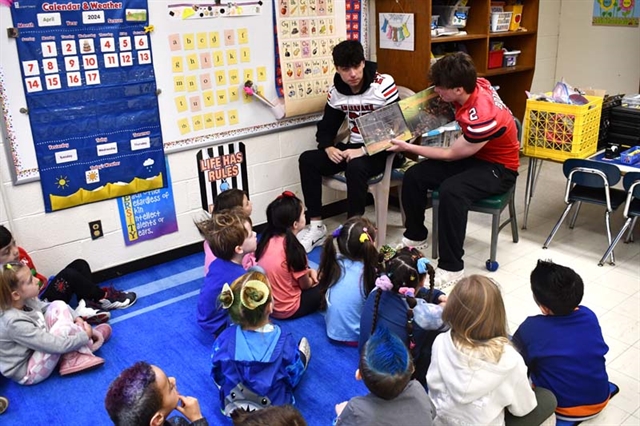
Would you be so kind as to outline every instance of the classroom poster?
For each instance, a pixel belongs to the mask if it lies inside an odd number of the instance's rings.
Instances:
[[[242,190],[249,195],[247,168],[245,145],[241,142],[233,142],[235,143],[224,144],[211,147],[200,150],[196,155],[201,195],[201,203],[203,209],[211,214],[215,197],[221,192],[232,188]]]
[[[157,238],[178,231],[177,221],[168,162],[166,168],[167,184],[166,188],[159,189],[122,197],[118,199],[118,203],[121,223],[125,244],[129,245]]]
[[[637,3],[637,0],[594,0],[594,5],[592,23],[594,25],[618,26],[631,27],[638,27],[640,22],[640,7]]]
[[[413,51],[415,50],[414,14],[400,13],[379,13],[379,21],[381,24],[378,36],[381,49],[389,49]]]
[[[11,9],[14,27],[9,32],[16,41],[29,118],[37,159],[46,212],[164,187],[167,183],[151,49],[147,4],[146,0],[100,1],[66,0],[62,1],[22,0],[14,2]]]

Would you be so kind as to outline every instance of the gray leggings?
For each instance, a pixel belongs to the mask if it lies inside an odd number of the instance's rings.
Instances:
[[[555,412],[557,405],[557,400],[551,391],[538,387],[534,389],[537,402],[536,408],[525,416],[519,417],[514,416],[506,410],[505,413],[505,422],[506,426],[536,426],[540,425]]]

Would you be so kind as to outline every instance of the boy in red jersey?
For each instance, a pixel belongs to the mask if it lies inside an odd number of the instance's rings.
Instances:
[[[471,57],[463,52],[456,52],[442,58],[430,68],[430,79],[441,98],[453,104],[456,110],[455,117],[462,129],[462,135],[447,148],[413,145],[400,140],[392,140],[394,146],[388,149],[394,152],[409,152],[429,159],[409,169],[403,178],[402,199],[406,219],[403,245],[426,248],[428,231],[424,224],[428,190],[438,189],[440,194],[439,219],[439,246],[440,256],[434,284],[439,288],[452,285],[464,276],[463,249],[469,208],[474,202],[492,195],[504,193],[515,184],[519,162],[519,144],[515,122],[511,113],[487,80],[478,77]]]

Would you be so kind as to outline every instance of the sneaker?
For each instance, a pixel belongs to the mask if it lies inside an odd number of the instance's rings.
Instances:
[[[4,413],[8,407],[9,406],[9,402],[7,398],[5,397],[0,397],[0,414]]]
[[[137,295],[133,292],[125,292],[117,290],[112,286],[103,288],[105,294],[104,298],[100,299],[99,302],[103,310],[125,309],[131,306],[135,303],[137,299]]]
[[[324,242],[326,238],[327,230],[326,225],[322,224],[324,225],[318,226],[310,227],[308,231],[303,233],[303,230],[297,234],[298,239],[305,249],[306,252],[309,253],[316,247],[321,246]]]
[[[401,246],[398,248],[407,247],[414,248],[418,250],[422,250],[428,248],[428,241],[427,239],[420,241],[416,241],[403,237],[402,240]]]
[[[434,285],[436,289],[442,290],[455,284],[464,277],[464,269],[459,271],[451,272],[453,271],[447,271],[438,267],[435,272]]]
[[[101,309],[101,306],[94,302],[82,300],[78,301],[78,305],[75,310],[76,314],[81,317],[87,322],[92,325],[101,324],[106,322],[110,320],[111,315],[110,313]]]
[[[104,364],[105,360],[103,358],[74,351],[66,354],[62,355],[60,363],[59,372],[61,376],[72,374],[94,368]]]
[[[112,333],[112,329],[110,325],[106,324],[101,324],[93,328],[92,342],[89,345],[92,352],[97,351],[104,343],[108,341]]]
[[[305,370],[306,369],[309,363],[311,356],[311,350],[310,345],[306,337],[303,337],[300,341],[298,347],[298,349],[301,355],[303,362]]]

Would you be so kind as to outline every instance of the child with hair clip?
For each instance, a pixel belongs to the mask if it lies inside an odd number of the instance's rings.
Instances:
[[[197,307],[197,321],[201,328],[214,336],[218,336],[229,324],[227,312],[219,306],[218,299],[224,284],[235,280],[246,272],[242,265],[242,260],[246,255],[254,252],[257,245],[256,233],[253,231],[251,219],[239,210],[234,209],[214,215],[209,226],[205,229],[206,237],[209,242],[214,254],[218,257],[212,263],[206,276],[198,298]]]
[[[267,224],[257,248],[256,253],[258,265],[264,269],[271,285],[274,302],[273,317],[280,319],[298,318],[317,311],[320,306],[324,294],[318,285],[318,275],[316,270],[309,268],[306,251],[296,237],[297,233],[304,229],[306,222],[302,201],[289,191],[285,191],[267,206]]]
[[[0,224],[0,265],[11,262],[20,262],[28,266],[33,276],[37,278],[39,287],[38,297],[42,300],[48,301],[61,300],[68,304],[75,294],[78,301],[77,313],[90,323],[97,324],[110,320],[110,313],[105,310],[123,309],[133,305],[137,299],[137,295],[133,292],[125,292],[116,290],[113,286],[101,288],[93,282],[91,269],[88,263],[82,259],[76,259],[50,279],[37,272],[36,268],[30,256],[23,248],[18,246],[10,231]]]
[[[252,212],[252,204],[245,192],[239,189],[232,188],[219,193],[216,197],[212,208],[210,212],[212,216],[221,212],[236,208],[240,208],[247,217],[250,217]],[[205,240],[203,244],[205,257],[204,264],[204,275],[207,275],[210,265],[216,258],[211,249],[210,244],[206,239],[206,228],[212,224],[212,217],[195,223]],[[255,257],[254,253],[248,253],[242,260],[243,267],[246,270],[255,265]]]
[[[272,406],[256,411],[251,411],[241,408],[234,410],[231,414],[234,426],[307,426],[305,419],[297,409],[291,405],[285,405],[281,406]]]
[[[367,295],[373,290],[377,274],[378,252],[375,246],[376,230],[372,222],[363,217],[357,216],[349,219],[344,225],[340,225],[325,241],[319,268],[319,287],[326,290],[324,302],[326,309],[325,321],[327,334],[330,339],[352,346],[357,346],[360,330],[360,317]],[[336,252],[334,241],[337,242],[338,252]]]
[[[38,281],[27,266],[19,262],[11,262],[0,266],[0,365],[0,373],[22,385],[30,385],[39,383],[49,377],[60,360],[60,375],[67,375],[98,366],[104,363],[103,359],[92,354],[111,336],[111,327],[107,324],[101,324],[93,328],[80,317],[64,301],[43,302],[38,299]]]
[[[363,380],[370,394],[353,398],[349,401],[336,405],[337,420],[333,424],[343,426],[374,425],[378,426],[415,425],[432,426],[435,415],[435,407],[421,384],[411,379],[414,369],[412,358],[403,341],[384,326],[380,326],[369,338],[360,357],[359,368],[356,372],[356,380]]]
[[[311,354],[308,340],[303,337],[297,346],[290,333],[286,333],[277,325],[271,323],[269,317],[273,309],[273,299],[267,276],[259,272],[249,272],[233,282],[231,286],[226,283],[219,299],[222,305],[228,312],[235,325],[224,330],[216,340],[213,347],[211,374],[219,392],[221,410],[228,416],[237,408],[245,408],[251,411],[274,405],[294,404],[293,390],[300,380],[307,367]]]
[[[163,370],[156,366],[140,361],[123,371],[110,385],[105,398],[105,407],[115,426],[208,426],[208,422],[202,415],[199,404],[196,398],[179,394],[176,385],[176,378],[168,377]],[[168,417],[175,409],[187,418],[178,416]]]
[[[402,248],[384,266],[384,272],[375,282],[376,289],[368,295],[361,317],[359,347],[361,351],[370,335],[378,325],[383,325],[398,336],[405,343],[412,353],[416,370],[414,377],[424,385],[431,354],[431,345],[436,336],[447,328],[441,318],[443,307],[448,298],[442,292],[434,288],[434,269],[429,262],[417,249]],[[429,290],[421,290],[428,274],[430,285]],[[424,297],[415,297],[417,292]]]
[[[527,369],[522,358],[510,342],[508,337],[506,313],[500,290],[494,281],[485,276],[471,275],[458,282],[450,294],[442,318],[450,327],[449,331],[438,336],[433,345],[432,361],[427,374],[429,394],[437,409],[436,425],[480,424],[485,425],[519,425],[534,426],[544,424],[555,425],[554,411],[556,404],[552,393],[542,388],[532,389],[527,376]],[[505,417],[505,407],[510,414]]]

